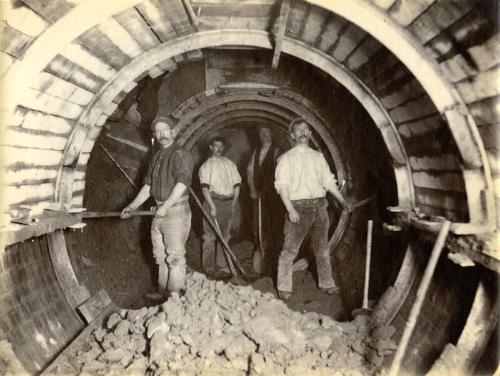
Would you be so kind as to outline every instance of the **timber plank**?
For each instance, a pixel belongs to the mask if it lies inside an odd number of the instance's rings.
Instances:
[[[41,184],[49,182],[53,182],[57,178],[58,170],[58,166],[31,168],[20,168],[15,170],[7,169],[3,176],[5,185],[22,185]]]
[[[419,157],[411,156],[409,159],[410,165],[413,171],[448,171],[461,172],[461,168],[460,159],[457,155],[453,154],[443,154],[436,156],[427,156]]]
[[[388,13],[394,20],[404,27],[408,26],[418,17],[430,7],[435,0],[413,0],[409,1],[397,1],[390,9]]]
[[[292,1],[290,4],[290,8],[286,28],[286,35],[292,38],[300,40],[301,39],[303,22],[310,7],[308,3],[300,1]]]
[[[446,60],[457,54],[461,53],[471,47],[482,43],[488,39],[494,32],[490,23],[483,17],[478,9],[473,10],[449,27],[445,33],[441,33],[426,44],[426,49],[432,57],[439,62]],[[456,49],[459,45],[460,50]]]
[[[196,31],[192,25],[187,13],[181,0],[151,0],[152,3],[156,5],[156,7],[162,11],[164,16],[169,20],[171,25],[175,31],[178,36],[185,35]]]
[[[101,77],[95,75],[78,64],[71,61],[60,55],[58,55],[46,66],[45,71],[85,89],[93,93],[96,93],[104,86],[105,82]]]
[[[3,2],[6,8],[3,16],[6,18],[5,22],[13,28],[18,30],[28,36],[34,38],[41,34],[49,25],[47,21],[41,17],[30,8],[19,2]],[[9,17],[5,17],[7,13]]]
[[[207,17],[237,17],[260,18],[268,18],[273,8],[273,3],[271,2],[258,4],[241,2],[228,3],[218,2],[217,3],[202,1],[191,1],[195,14],[200,18]]]
[[[89,50],[95,56],[113,67],[113,69],[118,70],[129,63],[131,59],[113,43],[108,36],[104,34],[101,30],[95,28],[86,32],[78,37],[78,43]]]
[[[84,106],[90,103],[95,94],[49,73],[42,71],[35,79],[30,86],[34,89],[56,97],[65,99],[76,104]]]
[[[451,25],[462,17],[471,10],[473,5],[472,1],[462,0],[437,0],[417,19],[411,25],[408,29],[414,35],[424,44],[441,33],[441,31]]]
[[[499,151],[500,147],[499,137],[498,136],[500,132],[500,123],[495,123],[497,124],[479,125],[478,129],[485,148],[486,150],[490,150]],[[496,120],[499,121],[499,119]]]
[[[341,62],[343,62],[356,48],[361,42],[366,35],[366,33],[360,28],[353,24],[350,24],[340,38],[331,54],[334,58]]]
[[[6,202],[10,205],[42,201],[48,200],[54,197],[55,189],[55,181],[50,183],[29,185],[23,185],[7,186],[3,188],[3,194],[6,199]]]
[[[459,82],[455,85],[458,91],[465,102],[468,103],[479,101],[490,97],[494,97],[500,94],[500,86],[498,83],[498,79],[500,76],[500,66],[497,66],[489,70],[481,72],[474,76]]]
[[[380,99],[384,107],[389,110],[397,107],[407,101],[420,97],[425,94],[425,91],[421,85],[415,78],[410,81],[405,83],[396,91]]]
[[[330,13],[329,22],[325,26],[319,40],[318,39],[317,47],[324,52],[329,53],[335,45],[338,39],[347,26],[348,22],[344,19],[340,17]]]
[[[407,122],[420,117],[430,115],[438,112],[434,104],[428,96],[425,95],[405,103],[389,111],[390,116],[391,116],[395,123],[400,124],[404,122]]]
[[[500,63],[500,35],[495,35],[484,43],[470,48],[467,52],[470,57],[473,60],[474,64],[473,66],[470,61],[466,60],[462,54],[456,55],[440,64],[440,67],[448,79],[453,82],[457,82],[474,75],[479,71],[484,71],[494,67]]]
[[[83,111],[84,107],[57,97],[29,88],[24,93],[19,102],[20,106],[34,110],[51,114],[69,119],[75,119],[79,117]]]
[[[144,52],[142,48],[139,44],[125,28],[113,17],[112,17],[98,25],[98,29],[117,47],[128,57],[132,59],[138,56]]]
[[[312,6],[308,14],[308,18],[305,22],[301,39],[310,45],[314,45],[317,39],[323,30],[325,22],[328,18],[330,12],[320,7]]]
[[[435,115],[423,118],[410,122],[398,126],[398,131],[404,138],[409,139],[413,137],[424,136],[432,133],[447,126],[440,114]]]
[[[137,9],[132,7],[114,16],[123,28],[134,38],[136,42],[140,44],[141,48],[146,51],[160,44],[160,41],[151,29]]]
[[[52,23],[54,23],[74,7],[74,3],[64,0],[53,0],[49,1],[31,0],[23,0],[21,1],[27,5],[37,13],[41,15]]]
[[[4,22],[2,22],[2,29],[0,33],[2,37],[0,39],[0,51],[4,51],[3,52],[18,59],[23,56],[24,52],[27,50],[34,40],[34,39],[16,29],[15,29]]]
[[[37,132],[37,133],[17,127],[9,127],[4,130],[3,136],[0,140],[0,144],[3,145],[15,147],[39,149],[44,150],[64,150],[65,146],[67,142],[67,138],[46,133]]]
[[[456,192],[450,192],[439,190],[417,187],[415,187],[415,195],[417,206],[420,207],[424,205],[430,208],[453,212],[456,216],[460,216],[456,219],[467,219],[467,198],[464,193]]]
[[[477,125],[484,125],[496,123],[500,117],[500,96],[487,98],[470,104],[469,103],[468,107],[471,113],[475,120]]]
[[[371,59],[372,56],[382,49],[382,45],[375,39],[369,36],[366,36],[359,45],[354,52],[348,57],[344,63],[348,68],[355,72],[360,67]]]
[[[82,67],[96,76],[105,81],[111,79],[116,74],[116,70],[107,63],[93,54],[87,49],[77,43],[70,43],[61,51],[61,55],[70,61]]]
[[[56,116],[38,111],[36,111],[21,107],[17,107],[16,112],[22,111],[22,117],[20,120],[19,126],[24,129],[38,131],[45,131],[53,134],[68,135],[74,127],[74,121],[62,117]]]
[[[0,150],[3,150],[3,165],[9,169],[15,169],[19,167],[24,167],[29,166],[33,167],[44,166],[50,166],[59,165],[62,155],[62,151],[46,150],[23,148],[17,148],[10,146],[0,146]]]
[[[138,11],[144,18],[161,41],[162,42],[175,38],[176,33],[169,20],[164,14],[164,10],[157,7],[157,5],[153,3],[149,0],[146,0],[136,6],[136,8]]]

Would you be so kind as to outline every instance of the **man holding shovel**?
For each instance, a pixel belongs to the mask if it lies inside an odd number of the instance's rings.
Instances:
[[[284,244],[278,263],[277,289],[279,297],[284,300],[290,300],[292,292],[293,262],[297,255],[303,241],[310,231],[317,267],[319,289],[333,295],[338,290],[333,279],[330,255],[328,247],[328,237],[329,221],[327,209],[326,191],[330,192],[345,210],[351,210],[350,206],[344,198],[336,185],[336,180],[329,167],[323,155],[309,147],[309,141],[311,137],[311,130],[306,120],[299,118],[292,121],[289,128],[291,136],[295,141],[296,145],[280,157],[277,164],[275,176],[275,187],[281,198],[288,213],[284,228]]]
[[[254,251],[253,264],[255,272],[260,273],[268,273],[275,268],[270,263],[269,256],[268,252],[274,245],[273,239],[278,238],[277,234],[281,231],[280,224],[281,205],[277,205],[277,195],[274,189],[274,176],[277,158],[280,154],[280,148],[273,141],[271,130],[269,127],[261,127],[258,132],[259,138],[259,145],[254,151],[249,161],[247,169],[247,180],[252,201],[252,230],[254,242]]]
[[[159,267],[157,292],[145,295],[152,300],[163,300],[170,293],[184,294],[186,286],[186,271],[185,244],[188,238],[191,225],[191,212],[188,200],[190,187],[192,178],[193,164],[190,154],[175,143],[175,132],[172,121],[165,117],[157,117],[152,124],[152,130],[155,137],[160,146],[154,153],[141,189],[132,202],[122,210],[121,218],[126,218],[130,216],[129,212],[136,209],[152,196],[156,202],[157,208],[151,227],[151,238],[155,260]]]
[[[215,137],[210,142],[209,147],[211,155],[203,164],[199,170],[199,177],[203,195],[205,199],[204,206],[212,217],[215,225],[219,227],[224,239],[229,243],[232,217],[237,207],[241,183],[241,178],[235,163],[223,155],[226,143],[223,137]],[[231,275],[229,267],[223,251],[221,245],[217,244],[215,232],[205,218],[203,224],[202,267],[203,271],[209,276],[215,279],[229,279]]]

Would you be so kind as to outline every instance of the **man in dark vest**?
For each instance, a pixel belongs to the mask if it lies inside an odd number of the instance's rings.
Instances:
[[[273,141],[271,129],[265,126],[260,128],[258,133],[260,142],[258,146],[251,156],[247,169],[247,179],[252,200],[252,225],[254,244],[255,249],[259,251],[259,216],[261,223],[262,245],[265,249],[260,250],[267,256],[262,260],[263,270],[257,272],[271,273],[275,269],[273,264],[276,263],[276,257],[272,258],[272,251],[281,247],[274,241],[280,238],[279,234],[282,230],[282,207],[281,202],[274,188],[274,178],[276,163],[281,151],[278,145]]]
[[[159,117],[152,122],[152,130],[159,146],[154,153],[141,189],[135,198],[127,207],[122,210],[122,219],[130,216],[128,212],[136,209],[152,196],[156,202],[157,208],[151,227],[151,238],[155,260],[159,267],[158,280],[158,292],[145,295],[151,300],[162,300],[167,296],[167,292],[181,295],[185,292],[186,284],[186,270],[185,245],[191,228],[191,212],[188,200],[189,196],[189,187],[192,181],[193,163],[190,154],[175,143],[175,130],[172,122],[169,118]]]

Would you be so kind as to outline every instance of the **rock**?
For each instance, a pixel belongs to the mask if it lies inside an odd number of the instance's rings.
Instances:
[[[123,365],[125,366],[125,365],[129,364],[132,359],[133,355],[133,352],[127,349],[122,347],[122,348],[108,350],[102,354],[99,358],[99,360],[103,361],[112,362],[118,362]]]
[[[109,318],[107,321],[107,325],[105,326],[109,329],[113,329],[121,320],[122,322],[122,318],[119,313],[113,313]]]
[[[135,324],[141,323],[139,324],[142,325],[148,314],[148,307],[144,307],[138,310],[132,310],[128,311],[126,318],[131,322]]]
[[[231,360],[243,355],[247,357],[256,350],[257,347],[254,342],[250,341],[247,337],[243,336],[239,336],[241,337],[236,338],[231,342],[229,344],[225,350],[225,354],[228,360]]]
[[[312,342],[315,347],[321,352],[328,350],[332,343],[333,343],[333,339],[329,336],[325,335],[318,335],[311,339]]]
[[[114,330],[113,332],[117,338],[122,338],[128,335],[131,324],[128,320],[123,320],[116,325]]]
[[[147,337],[151,339],[155,332],[159,330],[165,333],[166,333],[170,330],[170,326],[167,324],[165,312],[160,312],[159,314],[150,318],[146,324],[147,328]]]
[[[146,374],[147,366],[147,362],[146,358],[142,357],[140,357],[132,362],[126,369],[128,373],[131,373],[137,375],[142,375]]]

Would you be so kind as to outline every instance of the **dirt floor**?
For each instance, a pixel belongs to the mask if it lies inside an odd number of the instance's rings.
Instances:
[[[250,286],[238,286],[220,281],[207,280],[201,273],[193,272],[187,276],[188,287],[186,295],[181,297],[175,294],[162,304],[134,310],[122,309],[109,317],[102,326],[96,328],[76,346],[71,348],[51,367],[51,371],[61,374],[100,375],[123,374],[170,375],[363,375],[375,373],[376,359],[393,350],[394,344],[383,336],[388,331],[380,331],[378,341],[368,337],[368,316],[360,316],[350,322],[339,322],[326,315],[313,312],[300,313],[292,310],[270,293],[263,293]]]
[[[156,266],[150,250],[146,245],[142,251],[130,253],[114,248],[114,254],[98,253],[88,249],[81,249],[79,254],[72,257],[80,264],[78,270],[83,270],[85,284],[97,291],[104,287],[114,302],[119,306],[124,308],[135,309],[155,304],[145,298],[143,294],[156,290]],[[300,312],[316,312],[328,315],[339,321],[349,320],[349,315],[343,310],[341,294],[328,295],[320,291],[317,287],[316,277],[313,271],[307,270],[294,272],[294,290],[292,299],[286,303],[290,309]],[[253,274],[252,260],[253,245],[250,241],[242,239],[233,239],[231,243],[231,248],[248,274]],[[192,233],[186,245],[188,270],[201,272],[201,239]],[[276,296],[275,275],[260,278],[250,283],[252,287],[262,292],[268,292]]]

